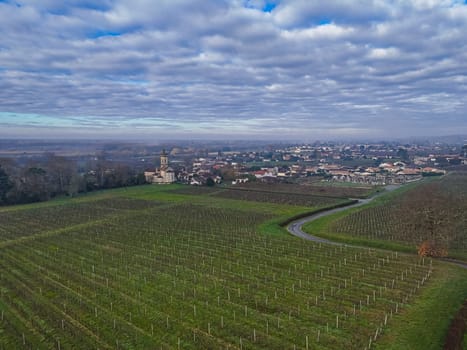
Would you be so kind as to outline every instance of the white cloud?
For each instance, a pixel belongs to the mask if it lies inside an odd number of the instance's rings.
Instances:
[[[288,39],[297,40],[301,41],[309,39],[334,39],[349,35],[354,32],[354,28],[338,26],[334,24],[327,24],[305,29],[284,30],[282,33],[284,38]]]
[[[277,134],[287,118],[290,129],[311,130],[355,130],[360,128],[363,134],[376,134],[386,128],[386,121],[390,118],[408,134],[428,131],[413,123],[412,115],[423,121],[431,118],[433,131],[452,130],[455,124],[465,129],[467,108],[465,83],[467,67],[467,6],[460,1],[363,0],[359,1],[276,0],[273,12],[263,12],[265,1],[223,0],[216,1],[168,0],[154,2],[147,0],[111,0],[100,2],[74,0],[70,2],[50,0],[40,2],[29,0],[18,3],[0,1],[0,32],[0,112],[49,116],[65,120],[74,116],[86,126],[94,120],[97,124],[111,126],[106,120],[116,120],[131,133],[131,125],[161,125],[165,119],[168,125],[196,125],[229,130],[247,129],[251,132],[261,132],[260,124]],[[57,119],[47,119],[53,124]]]
[[[400,52],[399,49],[392,47],[388,48],[375,48],[370,50],[369,55],[370,58],[378,59],[382,59],[395,58],[400,56]]]

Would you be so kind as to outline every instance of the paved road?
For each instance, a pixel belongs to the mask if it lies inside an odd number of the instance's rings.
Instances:
[[[367,204],[372,201],[376,198],[385,193],[389,191],[393,191],[400,187],[400,185],[389,185],[385,187],[386,190],[378,193],[369,198],[359,200],[357,203],[350,204],[346,206],[332,209],[314,214],[311,215],[304,218],[299,219],[292,222],[286,227],[289,233],[300,238],[311,241],[328,244],[335,245],[345,245],[342,243],[332,241],[309,234],[303,231],[302,227],[305,223],[313,221],[325,216]],[[443,260],[460,266],[467,269],[467,263],[455,259],[445,258],[441,260]]]
[[[305,223],[313,221],[325,216],[367,204],[376,198],[385,193],[395,190],[401,186],[399,185],[389,185],[385,187],[385,191],[379,192],[369,198],[364,199],[360,199],[357,203],[350,204],[346,206],[332,209],[311,215],[297,220],[292,222],[287,226],[287,230],[293,235],[311,241],[329,244],[337,245],[341,245],[341,243],[334,242],[332,241],[305,233],[302,229],[302,227]]]

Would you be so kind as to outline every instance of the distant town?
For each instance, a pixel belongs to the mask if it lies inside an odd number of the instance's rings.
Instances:
[[[178,142],[155,144],[112,142],[86,142],[1,140],[0,145],[1,204],[22,203],[47,200],[60,195],[70,195],[102,189],[130,186],[151,183],[161,185],[171,183],[177,183],[195,186],[232,186],[247,182],[284,183],[303,183],[321,181],[337,183],[341,182],[368,185],[400,184],[415,181],[427,176],[438,176],[467,165],[467,140],[456,143],[436,142],[401,143],[396,142],[356,143],[319,142],[298,144],[270,144],[254,142]]]
[[[276,182],[294,182],[311,177],[322,177],[325,181],[346,182],[369,185],[399,184],[417,180],[425,176],[443,175],[448,168],[467,164],[467,146],[455,147],[408,145],[366,144],[355,144],[351,145],[339,144],[304,144],[259,151],[226,151],[210,152],[202,157],[195,157],[190,167],[180,167],[177,177],[179,182],[195,185],[203,185],[211,178],[215,183],[228,182],[232,184],[249,181]]]
[[[251,181],[259,181],[268,183],[285,182],[302,182],[311,177],[319,177],[328,182],[343,182],[370,185],[400,184],[418,180],[423,177],[443,175],[449,169],[467,164],[467,145],[457,146],[439,144],[435,145],[359,144],[346,144],[318,143],[275,147],[269,146],[261,150],[247,150],[239,151],[227,148],[216,151],[205,151],[202,156],[191,154],[193,161],[188,165],[178,159],[190,158],[191,149],[173,148],[169,155],[164,148],[161,158],[161,170],[147,169],[145,173],[147,182],[159,184],[177,182],[192,185],[236,184]],[[170,168],[168,157],[173,159]]]

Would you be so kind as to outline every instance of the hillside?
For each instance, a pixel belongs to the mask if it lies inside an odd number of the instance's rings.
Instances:
[[[345,201],[339,198],[317,201],[317,206],[291,205],[283,192],[269,199],[261,192],[251,192],[240,199],[223,198],[216,191],[192,190],[186,186],[145,186],[101,192],[73,199],[64,199],[40,204],[1,208],[2,224],[0,234],[0,311],[0,348],[78,349],[154,349],[359,349],[373,347],[388,337],[404,337],[401,327],[431,312],[432,298],[441,288],[447,297],[436,305],[444,311],[429,327],[416,323],[404,344],[411,341],[416,345],[419,336],[429,334],[431,347],[420,341],[420,349],[437,349],[443,340],[450,319],[467,291],[467,273],[430,259],[388,251],[322,245],[303,241],[288,235],[276,223],[288,217]]]

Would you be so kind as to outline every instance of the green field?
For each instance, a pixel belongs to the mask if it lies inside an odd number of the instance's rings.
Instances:
[[[467,273],[448,264],[394,252],[317,244],[289,236],[278,224],[281,220],[324,206],[343,202],[341,198],[314,207],[284,204],[282,194],[267,201],[263,194],[238,200],[215,195],[213,191],[192,191],[183,186],[148,186],[100,192],[81,197],[25,206],[0,208],[0,349],[295,349],[363,349],[389,343],[399,349],[439,349],[451,318],[467,294]],[[415,321],[433,317],[429,329]],[[431,346],[418,342],[418,337],[428,335]],[[432,313],[433,304],[444,312]],[[442,293],[448,297],[435,299]]]

